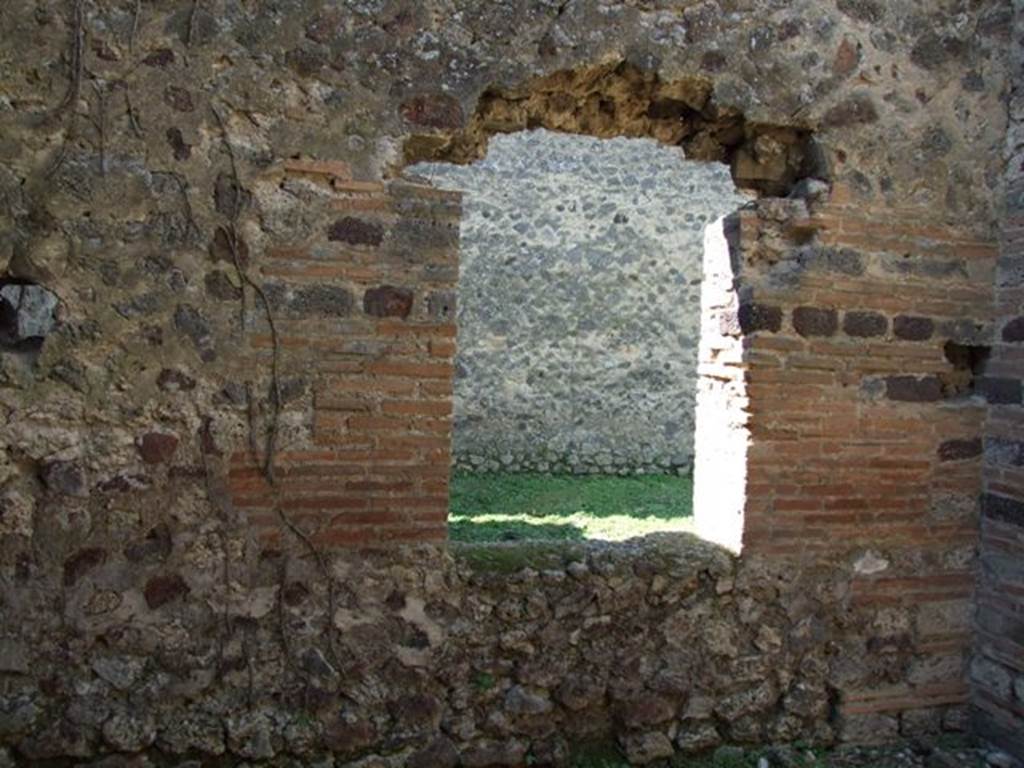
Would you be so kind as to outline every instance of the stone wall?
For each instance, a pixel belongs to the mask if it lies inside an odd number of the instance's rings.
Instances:
[[[286,740],[295,753],[309,740],[339,755],[402,751],[400,725],[421,731],[409,748],[421,749],[439,729],[476,765],[501,761],[475,751],[514,740],[536,701],[499,674],[501,700],[466,699],[446,671],[473,657],[526,652],[514,632],[529,616],[553,617],[534,649],[580,645],[600,678],[610,647],[625,657],[661,653],[637,627],[664,627],[662,614],[638,613],[629,578],[601,577],[592,600],[570,594],[572,573],[541,582],[455,580],[442,550],[419,556],[408,544],[443,541],[449,458],[458,195],[394,179],[408,161],[479,158],[490,135],[533,127],[660,139],[698,159],[727,162],[737,185],[762,197],[723,229],[732,277],[710,301],[700,385],[726,393],[716,423],[745,441],[743,486],[705,513],[726,520],[745,550],[737,563],[735,609],[701,586],[694,601],[726,627],[692,650],[698,660],[737,649],[732,683],[708,682],[713,724],[737,740],[794,713],[793,737],[818,733],[821,677],[800,642],[826,642],[831,717],[851,739],[935,734],[948,712],[967,704],[970,626],[986,401],[1003,397],[1003,380],[983,372],[984,348],[1011,326],[993,316],[998,212],[1003,196],[1010,19],[1006,3],[789,2],[357,3],[94,3],[87,0],[9,0],[0,7],[0,610],[2,743],[18,755],[82,758],[106,750],[230,748],[255,760]],[[685,703],[680,695],[631,721],[661,750]],[[516,683],[555,692],[565,678],[514,664]],[[631,622],[591,657],[586,635]],[[771,604],[764,638],[737,623]],[[743,675],[767,663],[781,674],[764,690]],[[647,700],[666,690],[653,671],[638,673]],[[812,704],[785,705],[796,681],[810,684]],[[632,553],[628,567],[656,590],[643,553]],[[478,727],[461,732],[454,714],[470,708]],[[598,717],[605,735],[635,732]],[[280,701],[309,716],[280,720]],[[580,611],[575,636],[558,611]],[[670,591],[690,582],[669,564]],[[444,699],[405,702],[406,691]],[[620,588],[631,600],[611,614]]]
[[[1016,2],[1012,48],[1015,83],[1010,99],[1010,126],[1007,144],[1006,198],[1000,256],[996,272],[996,333],[991,360],[985,368],[994,396],[986,425],[984,449],[985,461],[981,532],[981,563],[978,585],[976,617],[977,644],[972,672],[979,727],[985,734],[1024,758],[1024,404],[1024,194],[1024,51],[1021,46],[1021,34],[1024,30],[1024,8]]]
[[[701,263],[704,226],[748,202],[736,192],[725,165],[684,161],[680,152],[648,140],[602,140],[536,131],[493,138],[485,159],[471,165],[421,164],[409,170],[439,186],[463,191],[453,441],[455,466],[475,470],[583,472],[689,472],[693,461],[693,416],[700,317]]]
[[[0,735],[21,761],[145,752],[209,761],[221,757],[286,764],[429,768],[563,765],[570,745],[614,737],[636,765],[725,743],[876,741],[966,728],[965,707],[933,705],[863,717],[870,703],[842,698],[846,687],[889,686],[908,677],[923,683],[942,672],[913,650],[917,641],[966,622],[968,616],[939,604],[926,610],[864,600],[852,578],[876,559],[854,551],[827,566],[734,557],[686,535],[658,535],[623,545],[492,546],[459,548],[451,555],[436,546],[316,558],[292,558],[247,544],[237,530],[212,527],[200,519],[170,534],[167,522],[128,536],[121,547],[85,546],[51,582],[26,577],[4,585],[3,600],[24,622],[17,634],[3,639]],[[50,604],[47,595],[60,595],[59,613]],[[894,571],[914,566],[893,561]]]

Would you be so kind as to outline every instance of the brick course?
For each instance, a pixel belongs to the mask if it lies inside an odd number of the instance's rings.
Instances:
[[[964,704],[974,702],[979,733],[1024,756],[1023,470],[1009,446],[1023,435],[1024,350],[1016,320],[1024,315],[1024,184],[1020,117],[1021,29],[1012,4],[911,2],[745,3],[743,13],[715,13],[714,3],[637,3],[507,4],[393,3],[387,13],[326,2],[246,3],[221,14],[215,4],[144,3],[74,3],[5,2],[0,256],[6,280],[40,282],[61,301],[42,349],[5,349],[0,603],[3,613],[0,763],[200,760],[511,764],[566,752],[553,735],[724,739],[743,742],[921,737],[964,724]],[[694,158],[731,161],[734,179],[763,193],[719,232],[726,259],[710,277],[699,366],[710,444],[699,517],[723,524],[746,548],[740,559],[683,537],[635,548],[594,546],[553,563],[479,578],[472,562],[423,543],[443,540],[449,442],[447,414],[394,405],[450,401],[458,198],[405,182],[352,181],[348,165],[309,158],[336,152],[370,179],[420,157],[467,159],[482,155],[489,134],[539,126],[600,136],[653,136]],[[552,711],[541,718],[499,708],[517,688],[551,691]],[[678,716],[646,734],[628,728],[651,700],[665,696]],[[937,398],[911,402],[886,396],[895,377],[939,383]],[[412,301],[382,302],[385,317],[365,312],[367,292],[386,286],[412,291]],[[987,363],[953,365],[945,345],[993,348]],[[562,707],[562,683],[598,688],[584,709]],[[236,262],[269,299],[275,323],[235,268]],[[276,444],[273,484],[262,474],[267,444]],[[419,699],[423,732],[405,728]]]
[[[233,456],[229,482],[236,507],[246,512],[266,543],[282,539],[281,512],[317,542],[330,547],[352,547],[445,539],[455,327],[432,316],[429,297],[454,291],[460,195],[407,183],[375,184],[347,181],[330,165],[323,167],[332,180],[322,211],[349,212],[314,231],[303,244],[274,244],[264,271],[274,275],[277,304],[286,310],[277,319],[278,341],[284,369],[302,369],[311,382],[311,412],[303,444],[276,452],[276,483],[267,484],[253,454],[242,450]],[[269,333],[250,335],[251,354],[269,354],[274,341]],[[285,166],[286,176],[309,175],[321,167],[293,163]],[[425,247],[410,252],[404,241],[414,232],[428,233]],[[344,320],[324,322],[324,315]],[[414,287],[405,282],[417,276]]]
[[[729,307],[739,293],[747,297],[742,306],[770,306],[792,321],[769,326],[748,309],[738,328],[706,318],[704,327],[719,333],[702,341],[701,371],[716,378],[704,402],[736,413],[725,421],[749,431],[749,441],[739,458],[745,462],[745,495],[740,512],[744,553],[777,557],[833,557],[843,553],[888,552],[879,572],[868,571],[854,581],[853,599],[861,604],[921,613],[934,604],[967,616],[974,587],[972,543],[977,535],[985,402],[970,391],[984,392],[983,376],[948,354],[947,343],[983,358],[984,344],[991,344],[992,295],[960,269],[930,267],[952,256],[974,260],[980,273],[991,275],[997,249],[974,235],[931,224],[926,210],[904,218],[843,203],[844,190],[838,184],[829,203],[805,215],[801,237],[813,226],[822,245],[780,245],[791,226],[758,210],[740,212],[732,226],[732,260],[740,269],[708,306]],[[972,636],[964,624],[914,640],[911,649],[917,671],[896,687],[844,690],[840,709],[852,733],[875,717],[897,713],[909,723],[926,712],[966,704],[971,691],[964,678]],[[904,271],[899,291],[876,279],[892,255],[910,252],[917,267]],[[776,278],[792,260],[799,264],[798,277]],[[929,566],[908,568],[898,564],[919,559]],[[720,491],[711,502],[721,504],[726,497]],[[698,449],[698,486],[703,465]]]

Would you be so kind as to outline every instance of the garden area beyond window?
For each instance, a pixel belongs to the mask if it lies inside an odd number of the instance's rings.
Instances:
[[[620,541],[653,533],[691,531],[698,348],[701,325],[702,262],[705,228],[744,203],[725,165],[686,161],[680,149],[661,146],[651,140],[570,136],[541,130],[493,137],[486,158],[469,166],[425,162],[409,172],[439,187],[463,191],[459,290],[455,309],[458,337],[454,391],[453,472],[450,488],[450,535],[453,541],[588,540]]]

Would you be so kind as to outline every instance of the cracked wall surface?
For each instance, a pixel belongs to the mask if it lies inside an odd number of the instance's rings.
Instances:
[[[593,688],[594,729],[650,756],[713,732],[725,740],[913,738],[963,726],[969,675],[985,412],[1007,394],[1006,378],[969,363],[1013,325],[993,301],[1005,164],[1012,7],[1000,1],[704,0],[700,2],[284,0],[280,3],[9,1],[0,6],[0,347],[0,761],[191,751],[256,760],[328,755],[339,764],[399,764],[419,753],[422,765],[560,760],[547,743],[553,718],[538,710],[567,681],[631,670],[629,697],[615,685]],[[526,583],[453,576],[444,547],[455,328],[441,298],[456,289],[459,196],[397,179],[409,162],[479,158],[489,136],[535,127],[658,139],[729,165],[735,184],[762,197],[723,228],[732,276],[707,303],[698,385],[717,407],[708,428],[744,441],[743,486],[720,502],[744,546],[736,572],[767,562],[751,587],[671,594],[684,613],[667,626],[653,607],[690,577],[641,552],[592,583],[576,568],[534,568]],[[729,656],[728,679],[695,680],[705,650],[674,659],[667,683],[658,662],[666,643],[687,635],[687,609],[720,623],[706,653]],[[56,299],[49,317],[15,314],[12,284]],[[566,657],[565,610],[577,617],[574,668],[531,663]],[[774,605],[766,634],[755,630],[758,605]],[[526,615],[537,630],[530,645],[514,634]],[[32,327],[46,332],[25,346],[7,339]],[[484,649],[485,670],[466,661]]]

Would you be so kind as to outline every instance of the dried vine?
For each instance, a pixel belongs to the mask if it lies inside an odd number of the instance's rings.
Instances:
[[[77,137],[77,106],[81,93],[81,88],[84,71],[84,57],[85,33],[83,0],[73,0],[71,21],[72,29],[69,56],[69,79],[68,86],[61,101],[54,110],[55,114],[67,114],[62,143],[56,156],[45,173],[46,178],[53,176],[63,164],[69,151],[69,145]]]
[[[144,133],[133,105],[127,89],[124,91],[126,111],[133,134],[139,139],[144,139]]]
[[[270,302],[262,286],[252,279],[242,265],[240,253],[238,226],[242,202],[242,191],[236,158],[228,136],[226,124],[218,110],[211,106],[211,110],[222,134],[222,139],[229,157],[232,189],[231,204],[227,223],[224,229],[229,250],[235,271],[241,284],[242,294],[243,331],[245,315],[245,287],[249,287],[260,301],[270,330],[272,346],[270,407],[271,411],[263,454],[263,472],[269,484],[275,485],[275,471],[274,462],[282,398],[280,382],[280,342],[277,327]]]
[[[100,175],[105,177],[107,173],[106,138],[106,94],[101,85],[93,80],[92,84],[96,97],[96,114],[90,118],[97,135],[97,150],[99,158],[99,167]]]
[[[129,52],[134,52],[134,44],[137,33],[141,11],[141,0],[134,0],[132,19],[129,32],[128,45]]]
[[[196,35],[198,20],[198,13],[200,5],[200,0],[193,0],[191,11],[189,16],[185,42],[187,47],[191,47]]]
[[[183,210],[185,215],[187,228],[186,231],[186,241],[190,235],[195,235],[198,239],[202,233],[196,221],[189,196],[189,185],[187,179],[182,175],[174,172],[172,175],[178,185],[182,200]]]
[[[223,553],[222,564],[222,587],[224,591],[224,596],[221,617],[225,631],[217,636],[217,654],[218,658],[217,669],[218,677],[222,676],[225,668],[225,648],[226,638],[231,635],[231,625],[229,607],[229,602],[231,578],[229,553],[230,547],[226,532],[230,516],[230,502],[226,494],[214,486],[214,475],[211,471],[205,446],[201,446],[200,450],[204,474],[204,479],[207,498],[222,514],[222,528],[219,534]]]
[[[228,155],[231,178],[231,204],[224,230],[232,263],[241,286],[242,332],[245,328],[246,310],[245,288],[250,288],[260,302],[270,331],[272,349],[270,399],[271,414],[264,445],[261,469],[265,480],[271,489],[275,511],[280,521],[303,545],[314,559],[326,582],[327,598],[327,626],[328,652],[336,665],[338,661],[331,630],[335,609],[334,583],[329,564],[324,553],[287,513],[281,504],[275,471],[275,461],[282,397],[280,379],[280,339],[271,304],[265,291],[248,273],[242,264],[238,224],[241,212],[243,193],[237,161],[224,118],[216,107],[211,104],[211,111],[221,133],[222,141]],[[246,382],[250,450],[258,461],[261,453],[257,444],[255,402],[250,382]]]

